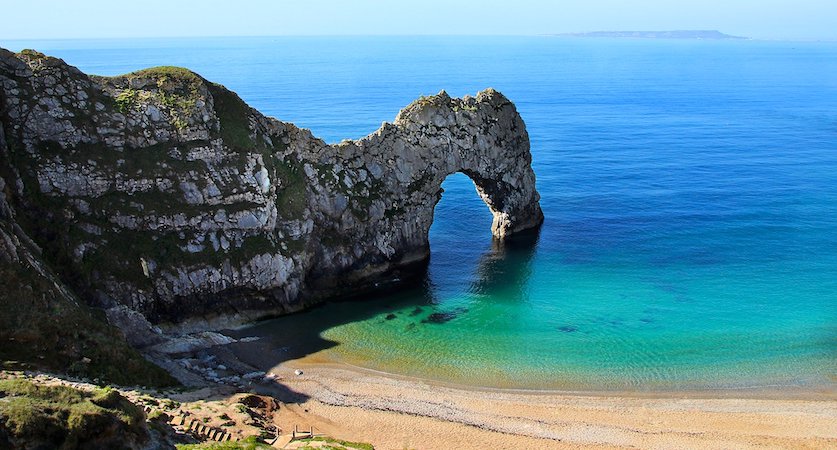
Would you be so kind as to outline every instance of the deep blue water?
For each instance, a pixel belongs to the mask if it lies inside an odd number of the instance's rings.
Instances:
[[[432,260],[425,285],[364,303],[339,303],[255,327],[266,336],[323,325],[318,336],[340,344],[324,351],[329,358],[405,374],[490,386],[595,388],[720,387],[834,383],[837,378],[837,43],[628,40],[532,37],[306,37],[91,41],[0,42],[15,51],[29,46],[59,57],[89,73],[112,75],[156,65],[182,65],[234,90],[260,111],[307,128],[330,142],[367,135],[417,97],[443,90],[458,97],[493,86],[516,103],[530,133],[534,166],[546,221],[536,241],[499,249],[491,244],[490,215],[465,175],[450,176],[431,231]],[[450,320],[439,324],[425,319],[440,312]]]

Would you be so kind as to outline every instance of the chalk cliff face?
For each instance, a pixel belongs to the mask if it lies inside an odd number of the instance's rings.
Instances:
[[[81,297],[110,310],[113,321],[135,310],[154,322],[177,322],[187,318],[220,316],[246,321],[256,314],[294,311],[348,289],[360,288],[405,265],[424,260],[429,255],[428,234],[443,179],[458,171],[470,176],[494,216],[492,231],[498,240],[542,223],[526,128],[511,101],[490,88],[473,98],[453,99],[445,94],[421,98],[403,109],[396,118],[365,138],[329,146],[306,130],[262,115],[245,104],[237,95],[185,69],[161,67],[112,78],[89,76],[60,60],[31,51],[16,54],[0,49],[0,144],[0,184],[22,232],[31,237],[43,251],[43,257]]]

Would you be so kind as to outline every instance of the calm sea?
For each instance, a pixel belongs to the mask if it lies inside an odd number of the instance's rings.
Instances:
[[[246,331],[272,343],[277,360],[318,352],[324,357],[385,371],[475,385],[526,388],[637,389],[704,388],[834,384],[837,379],[837,44],[741,41],[684,41],[501,37],[283,37],[84,41],[4,41],[0,45],[15,50],[29,46],[59,57],[89,73],[112,75],[156,65],[184,65],[234,90],[260,111],[307,128],[330,142],[367,135],[416,97],[444,90],[456,97],[494,86],[515,102],[527,125],[546,222],[539,234],[499,247],[492,244],[489,212],[464,174],[448,178],[431,233],[432,258],[422,285],[359,302],[339,303],[261,324]]]

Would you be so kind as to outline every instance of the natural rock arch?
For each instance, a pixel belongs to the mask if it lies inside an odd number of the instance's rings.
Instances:
[[[363,163],[353,174],[367,170],[383,182],[376,194],[386,199],[386,205],[372,204],[370,210],[372,233],[393,229],[385,217],[379,217],[379,206],[388,211],[404,211],[407,217],[403,220],[415,224],[406,230],[396,230],[389,242],[396,252],[421,250],[425,252],[434,209],[440,198],[442,182],[451,174],[461,172],[473,181],[479,194],[493,215],[492,234],[500,241],[516,232],[539,226],[543,219],[531,164],[530,144],[525,125],[511,102],[496,90],[488,89],[473,97],[453,99],[443,91],[435,96],[423,97],[403,109],[392,124],[386,123],[376,132],[358,141],[349,141],[330,147],[333,151],[346,155],[360,155]]]
[[[421,99],[401,111],[395,121],[405,150],[421,154],[420,148],[429,149],[425,153],[426,170],[436,172],[428,187],[437,194],[431,206],[438,202],[441,184],[447,177],[455,173],[463,173],[473,181],[478,193],[493,214],[492,235],[501,240],[516,232],[535,227],[541,224],[543,217],[539,204],[540,197],[536,189],[528,135],[524,123],[511,102],[496,90],[488,89],[479,93],[476,98],[468,96],[462,99],[452,99],[443,91],[438,95]],[[422,172],[422,166],[412,170]]]

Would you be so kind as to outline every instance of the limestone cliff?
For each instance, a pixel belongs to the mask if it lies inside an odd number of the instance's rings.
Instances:
[[[244,103],[236,94],[183,68],[159,67],[116,77],[88,76],[62,61],[30,50],[15,54],[0,48],[0,132],[5,131],[5,145],[0,146],[0,175],[5,181],[3,191],[16,215],[14,222],[43,249],[43,258],[78,295],[110,311],[111,319],[117,321],[136,310],[153,322],[177,322],[189,318],[222,316],[243,322],[259,314],[295,311],[348,288],[359,288],[398,268],[428,258],[428,234],[443,179],[457,171],[470,176],[494,216],[492,231],[498,240],[543,222],[525,126],[511,101],[490,88],[474,97],[452,99],[444,93],[415,101],[377,131],[362,139],[329,146],[306,130],[262,115]]]
[[[177,384],[166,372],[147,361],[129,344],[121,333],[97,317],[97,311],[86,306],[55,274],[43,260],[43,249],[33,242],[17,223],[15,212],[10,206],[6,193],[10,189],[4,178],[0,176],[0,344],[0,361],[5,369],[45,369],[112,383],[163,386]],[[127,329],[127,335],[161,337],[147,331],[143,333],[135,333]],[[3,126],[0,125],[0,148],[6,148]],[[2,429],[0,425],[0,448],[3,448]],[[122,317],[132,314],[125,307]],[[134,341],[139,345],[151,343]]]

